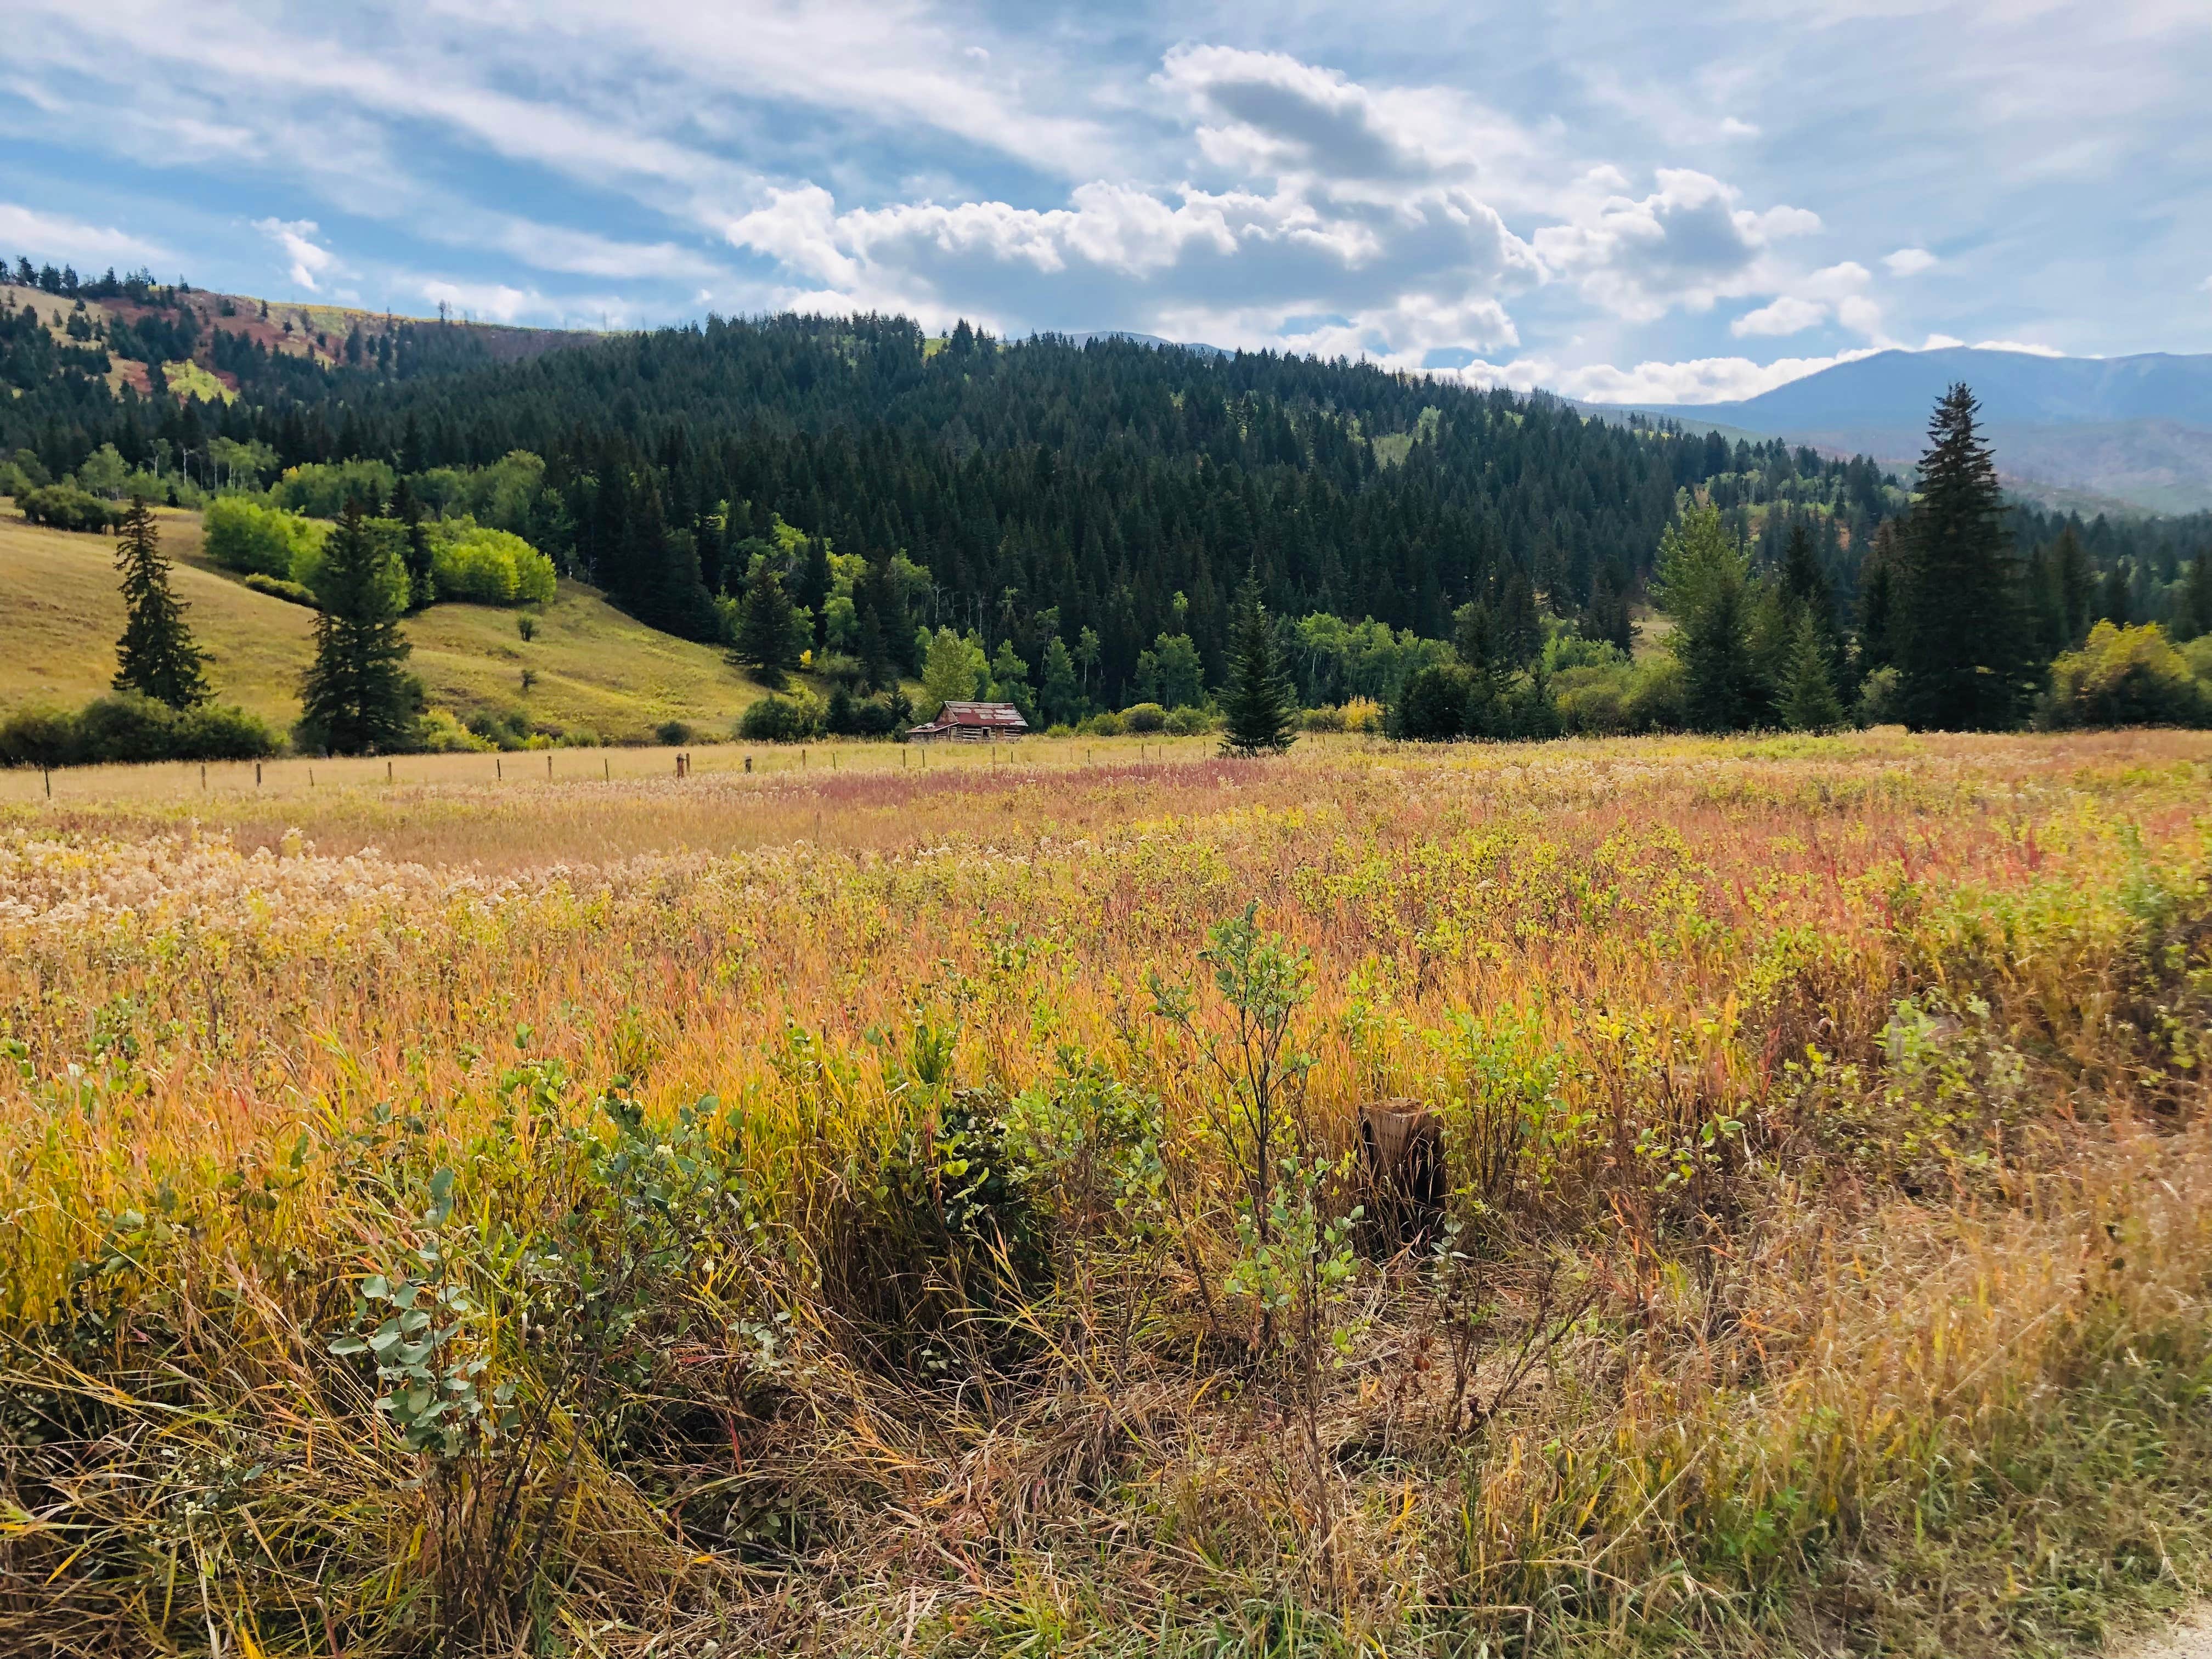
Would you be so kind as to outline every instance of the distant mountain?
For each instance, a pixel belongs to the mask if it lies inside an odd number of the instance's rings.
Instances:
[[[1638,405],[1641,412],[1673,417],[1694,428],[1717,427],[1784,438],[1835,453],[1866,453],[1887,464],[1911,465],[1922,450],[1929,413],[1948,386],[1961,380],[1973,388],[2004,476],[2024,495],[2057,504],[2097,497],[2148,512],[2179,513],[2212,507],[2212,355],[2149,354],[2114,359],[2085,359],[1960,348],[1927,352],[1888,351],[1830,368],[1749,399],[1719,404]]]

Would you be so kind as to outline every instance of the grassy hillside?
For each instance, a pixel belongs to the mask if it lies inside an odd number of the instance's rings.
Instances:
[[[521,709],[533,723],[568,729],[586,726],[609,740],[641,735],[670,718],[721,731],[761,692],[711,648],[660,634],[623,615],[586,586],[563,582],[555,600],[537,616],[535,639],[521,640],[515,611],[465,605],[438,605],[408,623],[414,671],[424,679],[433,703],[463,715]],[[0,516],[0,708],[37,699],[78,702],[106,690],[114,668],[112,646],[123,623],[108,539],[33,527],[10,515]],[[284,726],[298,716],[297,682],[311,655],[312,611],[249,590],[201,558],[198,515],[167,509],[160,513],[165,547],[176,562],[175,586],[210,662],[217,695]],[[535,677],[527,692],[521,683],[526,668]]]

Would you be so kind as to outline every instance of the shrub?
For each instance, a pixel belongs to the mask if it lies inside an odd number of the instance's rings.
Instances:
[[[398,476],[387,463],[369,459],[336,463],[301,465],[287,470],[269,493],[274,504],[316,519],[336,520],[350,500],[380,505],[387,501],[398,485]]]
[[[19,512],[32,523],[71,532],[103,532],[119,519],[119,511],[74,485],[61,483],[29,489],[16,497]]]
[[[313,591],[300,583],[254,572],[245,576],[242,585],[253,591],[310,608],[319,608],[319,602]]]
[[[0,766],[57,767],[75,763],[76,750],[76,716],[70,711],[48,705],[33,705],[17,709],[0,721]]]
[[[2202,726],[2212,722],[2212,698],[2158,624],[2122,628],[2105,620],[2095,626],[2081,649],[2060,655],[2051,665],[2050,687],[2038,707],[2035,723],[2043,729],[2130,726]]]
[[[1563,672],[1554,683],[1554,694],[1563,731],[1574,735],[1603,736],[1620,733],[1634,729],[1629,701],[1634,677],[1626,672],[1605,667],[1577,667]]]
[[[1303,717],[1304,726],[1308,732],[1340,732],[1345,729],[1343,711],[1340,706],[1328,705],[1306,710]]]
[[[428,527],[434,588],[440,599],[496,605],[549,603],[556,595],[556,572],[550,558],[518,536],[506,531],[478,526],[471,519],[442,520]]]
[[[683,720],[672,719],[659,723],[654,727],[655,742],[666,746],[681,746],[693,741],[693,729]]]
[[[1123,729],[1131,734],[1159,732],[1164,729],[1167,718],[1166,711],[1159,702],[1139,702],[1121,712],[1121,718]]]
[[[1626,708],[1632,732],[1678,731],[1686,727],[1688,719],[1687,679],[1681,660],[1670,653],[1654,657],[1638,668],[1627,696]]]
[[[1117,737],[1122,735],[1127,728],[1121,715],[1110,712],[1103,712],[1091,715],[1080,722],[1077,729],[1081,734],[1096,737]]]
[[[319,551],[328,526],[237,496],[222,496],[209,503],[204,515],[204,547],[209,557],[228,569],[286,582],[298,582],[295,567],[303,555]]]
[[[1211,712],[1200,708],[1186,706],[1172,710],[1166,718],[1164,728],[1168,733],[1179,736],[1197,735],[1214,729],[1217,723],[1215,716]]]
[[[116,694],[99,698],[75,714],[45,707],[20,710],[0,726],[0,764],[39,766],[265,758],[278,752],[280,743],[262,720],[238,708],[207,705],[181,712],[137,694]]]
[[[488,751],[498,746],[471,731],[449,709],[432,708],[424,714],[417,726],[417,743],[423,752],[435,753]]]
[[[781,743],[802,741],[820,735],[823,725],[823,711],[818,701],[803,690],[787,696],[772,695],[762,698],[746,708],[737,725],[736,735],[747,741]]]

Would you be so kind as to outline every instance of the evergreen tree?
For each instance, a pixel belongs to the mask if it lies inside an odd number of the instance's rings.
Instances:
[[[1287,669],[1278,651],[1273,623],[1261,602],[1256,582],[1248,577],[1239,595],[1227,686],[1222,702],[1227,724],[1222,745],[1223,753],[1245,756],[1285,751],[1295,740],[1297,705]]]
[[[2066,523],[2052,549],[2051,559],[2051,580],[2056,603],[2056,615],[2063,632],[2051,653],[2076,648],[2086,638],[2090,626],[2096,588],[2095,571],[2073,522]]]
[[[742,600],[737,637],[731,654],[734,661],[752,669],[757,680],[772,689],[782,686],[787,673],[799,665],[800,653],[795,641],[797,614],[770,557],[757,559]]]
[[[1778,709],[1783,724],[1791,731],[1816,732],[1831,730],[1844,723],[1844,713],[1829,671],[1827,644],[1810,611],[1799,617]]]
[[[434,602],[435,592],[433,554],[421,507],[405,477],[400,478],[392,498],[392,514],[401,523],[404,535],[404,560],[409,581],[409,613],[419,612]]]
[[[2117,561],[2106,575],[2096,605],[2099,619],[2109,621],[2124,629],[2131,624],[2134,612],[2130,587],[2126,571]]]
[[[1745,729],[1758,721],[1766,704],[1766,692],[1752,648],[1747,557],[1723,526],[1717,508],[1709,505],[1691,510],[1662,538],[1657,579],[1661,604],[1676,623],[1670,646],[1685,665],[1686,714],[1692,728],[1721,732]]]
[[[157,522],[143,498],[135,496],[120,525],[115,562],[126,611],[126,624],[117,647],[118,667],[112,683],[118,691],[135,691],[179,710],[197,707],[209,699],[201,657],[183,616],[188,607],[173,595],[169,565],[160,551]]]
[[[2201,548],[2191,562],[2190,573],[2177,599],[2173,637],[2185,641],[2212,632],[2212,547]]]
[[[1046,720],[1050,725],[1072,724],[1082,716],[1084,700],[1078,680],[1075,661],[1065,641],[1056,634],[1048,643],[1043,658],[1038,704]]]
[[[418,693],[402,666],[411,650],[400,629],[400,612],[385,564],[386,557],[356,502],[352,502],[326,542],[325,575],[317,593],[322,605],[315,623],[315,657],[303,680],[302,732],[319,745],[342,755],[404,749],[413,738]]]
[[[2001,488],[1991,453],[1976,430],[1977,404],[1969,388],[1960,383],[1941,399],[1929,425],[1929,446],[1920,464],[1921,492],[1905,538],[1905,598],[1897,631],[1900,710],[1906,724],[1917,729],[1985,730],[2011,726],[2019,718],[2027,685],[2029,666],[2016,568],[2005,526]]]
[[[1895,626],[1897,618],[1899,576],[1903,559],[1896,520],[1884,520],[1875,533],[1871,548],[1862,566],[1859,586],[1859,635],[1861,670],[1869,672],[1893,665],[1896,659]]]

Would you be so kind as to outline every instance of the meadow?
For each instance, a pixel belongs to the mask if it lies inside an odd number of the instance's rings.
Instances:
[[[522,639],[514,611],[478,605],[439,604],[408,620],[409,670],[422,679],[430,702],[464,719],[480,714],[498,720],[516,710],[538,725],[592,733],[612,743],[641,739],[665,720],[680,720],[721,736],[762,692],[716,648],[657,632],[623,615],[588,586],[563,581],[551,603],[532,612],[533,637]],[[0,522],[0,710],[37,701],[73,707],[108,690],[124,617],[109,538],[31,526],[7,514]],[[174,562],[173,586],[203,649],[218,701],[240,705],[284,732],[299,715],[299,680],[313,658],[313,611],[247,587],[202,556],[199,514],[165,508],[157,514],[163,549]]]
[[[2201,1052],[2212,991],[2212,737],[2185,732],[1926,738],[1887,730],[1831,738],[1397,747],[1330,738],[1262,762],[1127,739],[952,753],[843,744],[745,769],[726,746],[679,778],[669,754],[432,757],[269,774],[88,771],[0,801],[0,1649],[26,1655],[1728,1654],[2065,1652],[2185,1602],[2212,1579],[2212,1162]],[[1359,1108],[1393,1100],[1427,1109],[1443,1152],[1436,1204],[1362,1160]]]

